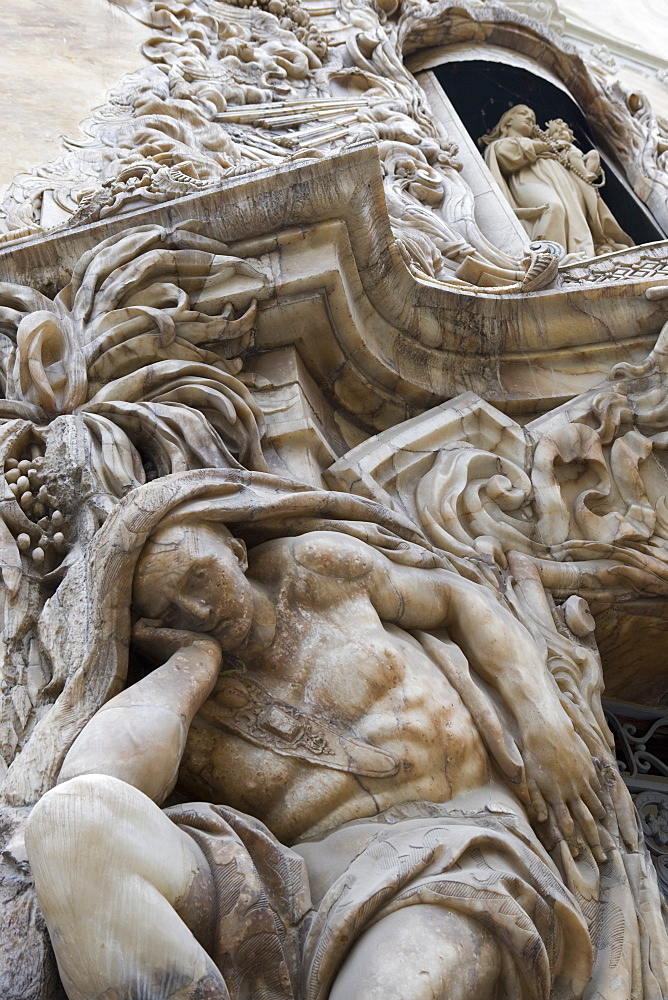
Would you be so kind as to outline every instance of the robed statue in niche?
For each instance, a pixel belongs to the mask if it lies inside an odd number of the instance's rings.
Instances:
[[[532,240],[548,240],[562,244],[568,257],[589,258],[633,246],[634,242],[621,228],[600,196],[600,189],[605,181],[598,152],[592,149],[585,154],[576,147],[572,129],[561,119],[550,120],[542,130],[537,124],[535,113],[526,105],[516,105],[503,114],[496,126],[478,141],[485,146],[485,160],[505,196]]]

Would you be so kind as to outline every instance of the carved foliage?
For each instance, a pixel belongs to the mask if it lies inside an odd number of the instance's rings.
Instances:
[[[25,286],[0,284],[0,374],[4,398],[0,398],[0,458],[4,496],[0,502],[0,563],[4,585],[4,678],[7,688],[0,702],[0,752],[8,763],[28,737],[41,712],[59,695],[46,646],[35,630],[44,600],[89,543],[105,518],[127,492],[151,479],[190,468],[267,468],[261,451],[265,420],[239,377],[240,355],[252,339],[257,294],[266,286],[265,276],[245,262],[227,255],[224,246],[185,228],[172,233],[149,225],[109,239],[82,257],[65,287],[52,299]]]

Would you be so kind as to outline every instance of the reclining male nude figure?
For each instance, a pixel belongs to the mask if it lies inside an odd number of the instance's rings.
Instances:
[[[267,542],[252,549],[247,570],[244,544],[221,526],[200,523],[159,527],[142,551],[134,582],[135,642],[162,665],[109,701],[91,720],[68,753],[59,782],[34,808],[25,838],[38,894],[69,1000],[156,1000],[230,997],[224,978],[206,950],[218,892],[206,857],[199,845],[159,807],[174,788],[179,774],[187,793],[254,816],[306,861],[315,906],[359,851],[358,832],[412,803],[426,803],[433,816],[474,798],[476,816],[492,800],[521,818],[524,849],[554,884],[560,878],[526,822],[526,814],[496,770],[473,718],[449,681],[415,636],[418,630],[447,629],[454,655],[464,655],[511,713],[525,768],[531,822],[550,822],[577,852],[577,838],[585,838],[598,860],[605,859],[595,821],[602,816],[601,789],[591,757],[562,708],[542,654],[524,627],[483,587],[447,571],[398,565],[368,543],[338,532],[322,531]],[[378,916],[351,944],[326,995],[332,1000],[484,1000],[506,996],[501,970],[511,967],[505,944],[487,923],[450,906],[416,901]],[[242,699],[265,698],[276,713],[276,751],[244,732],[234,713],[234,686]],[[296,720],[313,719],[316,751],[280,752],[283,722],[289,711]],[[580,997],[592,960],[583,919],[577,955],[571,955],[571,987]],[[522,997],[550,995],[547,983],[522,989]],[[578,907],[564,888],[560,913],[571,907],[578,923]],[[316,763],[318,738],[333,745],[340,742]],[[330,851],[331,831],[337,831],[339,853]],[[219,712],[228,711],[230,724],[216,725]]]

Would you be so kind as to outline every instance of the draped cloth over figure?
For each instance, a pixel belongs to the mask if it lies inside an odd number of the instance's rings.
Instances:
[[[592,951],[586,920],[523,819],[500,803],[469,812],[431,803],[409,803],[368,820],[353,821],[324,837],[318,845],[302,844],[294,851],[280,845],[259,821],[230,809],[197,802],[168,808],[169,817],[198,842],[210,864],[219,893],[219,910],[212,956],[223,974],[232,1000],[327,1000],[329,989],[348,952],[366,928],[394,911],[417,904],[435,905],[479,920],[498,942],[502,962],[500,986],[504,996],[535,1000],[546,1000],[551,994],[565,1000],[580,998],[592,972]],[[311,904],[307,875],[299,853],[316,847],[333,859],[342,854],[344,869],[316,907]]]
[[[644,853],[627,851],[614,829],[614,814],[605,823],[618,846],[600,868],[586,848],[576,861],[558,845],[550,859],[529,826],[517,796],[522,784],[520,751],[511,734],[503,705],[496,704],[471,674],[451,678],[508,790],[509,807],[457,810],[455,804],[412,803],[372,819],[346,824],[321,837],[323,849],[332,856],[337,838],[351,834],[364,840],[362,848],[314,905],[298,850],[314,850],[307,844],[284,847],[260,821],[219,804],[188,804],[169,808],[166,815],[199,844],[213,873],[216,888],[218,933],[213,955],[234,1000],[324,1000],[343,959],[365,928],[391,911],[423,901],[470,915],[487,927],[501,946],[505,989],[527,1000],[613,999],[626,976],[629,994],[647,1000],[668,996],[668,961],[658,929],[662,919],[651,864]],[[408,520],[371,501],[344,494],[308,489],[259,472],[202,470],[169,476],[131,492],[100,529],[89,551],[75,564],[44,610],[42,626],[53,634],[54,671],[68,676],[53,715],[48,735],[34,734],[36,760],[50,759],[52,774],[87,720],[125,683],[130,632],[132,581],[137,558],[150,534],[167,522],[225,524],[252,545],[273,538],[326,530],[357,536],[395,562],[424,569],[453,568],[446,554],[433,549]],[[447,656],[437,656],[440,638],[416,635],[415,640],[432,653],[439,668],[447,671]],[[68,592],[80,590],[84,574],[92,601],[75,603]],[[579,957],[577,967],[564,960],[572,948]]]

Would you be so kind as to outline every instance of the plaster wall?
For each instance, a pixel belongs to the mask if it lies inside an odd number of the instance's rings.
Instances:
[[[4,0],[0,6],[0,32],[3,42],[3,57],[0,61],[0,133],[0,198],[15,175],[57,157],[61,151],[61,135],[85,143],[79,124],[91,109],[103,102],[106,92],[116,84],[123,74],[137,69],[145,61],[139,49],[151,31],[107,0],[86,0],[86,4],[73,4],[67,0]]]

